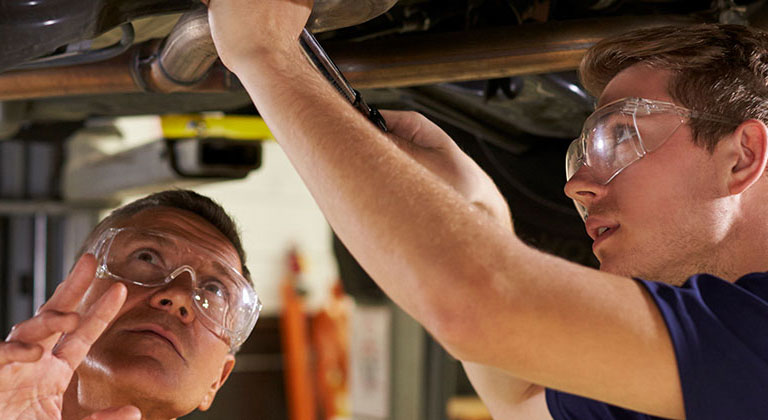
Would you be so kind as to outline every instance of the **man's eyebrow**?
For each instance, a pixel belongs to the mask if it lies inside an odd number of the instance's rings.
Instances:
[[[627,116],[618,115],[614,114],[609,114],[600,119],[600,125],[607,128],[612,129],[619,127],[630,127],[634,126],[634,122]]]
[[[230,277],[231,275],[232,269],[227,267],[220,262],[218,261],[213,261],[212,264],[213,267],[218,274],[225,277]]]
[[[629,127],[630,128],[634,127],[634,124],[630,122],[624,121],[611,121],[613,122],[609,122],[608,127],[611,129],[621,128],[625,128]]]
[[[170,239],[166,238],[162,236],[155,235],[139,234],[135,233],[130,237],[130,241],[143,242],[153,242],[165,246],[173,245],[174,241]]]

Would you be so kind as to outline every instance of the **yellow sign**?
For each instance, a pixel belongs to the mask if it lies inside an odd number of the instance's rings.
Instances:
[[[178,114],[174,115],[165,115],[161,116],[162,129],[164,137],[170,139],[193,138],[224,138],[238,140],[255,140],[259,141],[272,140],[273,136],[266,124],[261,117],[253,116],[246,116],[191,114]]]

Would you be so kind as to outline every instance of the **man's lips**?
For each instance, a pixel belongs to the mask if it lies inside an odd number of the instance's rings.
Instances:
[[[593,253],[596,251],[600,244],[601,244],[611,236],[618,230],[618,226],[614,228],[610,228],[601,233],[599,233],[599,235],[594,241],[592,246],[593,252]]]
[[[620,225],[617,223],[606,219],[602,219],[591,216],[587,220],[586,224],[587,234],[594,240],[593,249],[601,242],[613,234],[618,230]]]
[[[127,329],[128,332],[137,333],[147,333],[156,335],[166,340],[179,355],[183,359],[185,359],[181,352],[181,347],[178,339],[174,333],[167,329],[157,324],[141,324]]]

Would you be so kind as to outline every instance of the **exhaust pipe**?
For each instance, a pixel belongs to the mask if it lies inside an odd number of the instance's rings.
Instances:
[[[160,48],[158,53],[148,58],[148,65],[139,66],[140,72],[139,76],[150,90],[156,92],[171,92],[187,90],[202,81],[218,58],[214,43],[211,35],[206,8],[201,8],[182,15]]]
[[[673,24],[690,24],[699,22],[685,16],[649,16],[567,21],[441,34],[424,34],[401,40],[329,43],[325,48],[351,83],[358,88],[405,87],[452,81],[486,79],[576,69],[586,50],[599,40],[637,28]],[[128,53],[107,61],[78,66],[0,73],[0,100],[30,99],[47,97],[106,93],[191,91],[198,92],[228,92],[242,89],[236,77],[217,61],[204,10],[197,10],[184,16],[164,43],[143,44],[132,48]]]
[[[105,61],[84,65],[13,71],[0,74],[0,100],[12,100],[94,94],[147,92],[166,93],[185,91],[210,92],[224,92],[241,89],[236,77],[222,66],[214,66],[218,58],[211,36],[205,7],[183,14],[168,36],[163,42],[151,41],[133,47],[124,54]]]
[[[699,22],[686,16],[670,15],[639,17],[618,17],[529,24],[512,27],[497,27],[464,32],[427,34],[400,39],[367,41],[358,43],[328,44],[325,48],[352,85],[358,88],[406,87],[458,81],[480,80],[515,76],[556,72],[577,69],[585,52],[600,40],[635,29],[673,24],[682,25]]]

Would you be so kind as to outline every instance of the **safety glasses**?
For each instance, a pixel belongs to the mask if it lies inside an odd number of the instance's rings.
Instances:
[[[698,112],[667,102],[633,97],[619,100],[606,105],[597,110],[585,121],[581,135],[571,143],[566,155],[566,177],[568,181],[584,166],[589,167],[589,177],[595,182],[606,185],[625,169],[633,163],[662,146],[678,129],[681,125],[694,118],[732,124],[732,121],[719,116]],[[583,208],[579,208],[582,218],[586,218],[586,213]]]
[[[112,228],[105,231],[92,250],[98,261],[97,277],[110,279],[147,287],[162,287],[185,275],[189,278],[192,305],[201,323],[213,333],[221,338],[234,349],[240,346],[250,334],[258,318],[262,305],[249,280],[244,277],[239,270],[226,261],[218,252],[169,233],[131,228]]]

